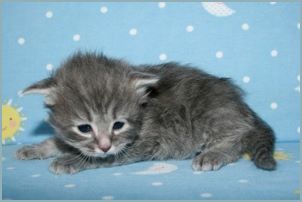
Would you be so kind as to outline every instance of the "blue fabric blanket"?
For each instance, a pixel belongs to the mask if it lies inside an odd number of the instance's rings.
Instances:
[[[228,165],[217,171],[203,172],[196,172],[191,169],[191,160],[175,161],[176,160],[162,161],[155,161],[143,162],[127,165],[109,168],[105,168],[83,171],[74,175],[64,175],[58,176],[54,175],[48,171],[48,166],[52,159],[47,160],[19,161],[14,159],[14,152],[22,145],[6,146],[3,150],[3,199],[92,199],[96,200],[101,199],[114,199],[118,200],[143,199],[199,199],[287,199],[299,199],[300,193],[300,159],[299,142],[292,142],[290,143],[278,143],[275,157],[278,161],[278,167],[276,171],[266,171],[257,169],[251,161],[245,156],[237,162]]]

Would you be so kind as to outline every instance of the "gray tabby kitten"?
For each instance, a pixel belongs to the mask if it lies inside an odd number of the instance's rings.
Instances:
[[[51,76],[30,86],[24,90],[24,94],[37,93],[45,95],[45,106],[50,109],[49,121],[56,131],[56,136],[34,145],[26,146],[18,150],[16,154],[17,158],[23,160],[56,157],[50,166],[50,171],[59,174],[66,173],[71,174],[87,169],[120,165],[149,160],[180,159],[193,158],[192,169],[204,171],[216,170],[229,163],[236,161],[245,153],[249,153],[256,166],[266,170],[273,170],[277,167],[273,155],[275,138],[272,129],[242,100],[242,91],[228,79],[216,77],[197,69],[175,63],[168,63],[150,66],[146,65],[135,66],[119,60],[109,58],[103,55],[79,52],[71,57]]]

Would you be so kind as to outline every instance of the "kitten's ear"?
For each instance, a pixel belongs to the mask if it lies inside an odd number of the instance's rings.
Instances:
[[[155,87],[160,78],[156,75],[147,73],[137,72],[132,72],[130,75],[130,81],[132,85],[133,85],[136,90],[138,94],[142,95],[146,94],[146,90],[151,87]]]
[[[54,92],[56,84],[55,80],[52,78],[46,78],[31,85],[23,90],[21,94],[23,97],[23,95],[32,94],[41,94],[45,96],[45,103],[50,105],[53,104],[54,104]]]
[[[55,82],[53,78],[46,78],[31,85],[22,91],[22,95],[33,94],[41,94],[46,96],[51,94],[51,92],[55,87]]]

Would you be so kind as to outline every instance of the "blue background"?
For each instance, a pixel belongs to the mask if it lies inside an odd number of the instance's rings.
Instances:
[[[2,3],[3,40],[2,100],[5,104],[10,99],[16,108],[23,107],[22,114],[28,118],[23,124],[24,131],[15,136],[16,142],[8,142],[2,147],[3,195],[4,199],[182,199],[300,199],[300,133],[298,129],[300,125],[300,45],[300,3],[225,3],[229,8],[225,14],[233,10],[233,15],[218,17],[208,12],[200,2],[192,3],[166,3],[162,9],[157,2],[149,3],[104,3]],[[101,51],[110,56],[123,58],[135,64],[148,63],[154,64],[170,61],[175,61],[196,66],[218,76],[230,77],[247,92],[246,100],[256,112],[260,114],[275,130],[277,139],[275,158],[278,162],[277,170],[270,172],[258,169],[252,162],[243,158],[216,171],[206,172],[194,172],[191,168],[191,160],[178,160],[160,161],[163,166],[151,175],[138,175],[133,172],[150,170],[158,162],[150,161],[109,168],[88,170],[74,175],[57,176],[47,171],[52,159],[27,161],[18,161],[14,156],[17,149],[28,143],[40,141],[53,132],[44,120],[47,116],[47,112],[43,107],[43,96],[33,95],[22,97],[18,96],[18,92],[27,86],[50,75],[49,63],[56,69],[64,59],[79,49],[84,50]],[[160,174],[170,166],[178,167],[176,170]],[[136,35],[128,34],[132,28],[138,30]],[[218,51],[223,52],[223,58],[215,57]],[[107,7],[107,13],[100,12],[101,7]],[[80,41],[72,39],[76,34],[80,35]],[[277,108],[271,109],[271,103],[277,103]],[[274,58],[271,54],[273,49],[278,53]],[[189,25],[193,26],[194,30],[186,31]],[[217,6],[211,10],[220,13]],[[26,41],[20,44],[20,38]]]
[[[56,69],[65,58],[77,50],[93,50],[101,51],[110,56],[123,58],[135,64],[148,63],[157,63],[171,61],[177,61],[184,64],[189,63],[218,76],[230,77],[247,92],[246,100],[256,112],[260,114],[275,130],[278,141],[294,141],[299,139],[298,127],[300,126],[300,94],[296,89],[300,84],[297,78],[300,73],[300,29],[296,26],[299,21],[299,3],[278,3],[273,5],[268,2],[264,3],[226,3],[230,8],[235,10],[235,14],[225,17],[217,17],[208,13],[199,2],[191,3],[167,3],[164,8],[160,8],[156,2],[144,3],[99,3],[3,3],[3,67],[2,85],[3,91],[2,98],[4,103],[11,98],[14,104],[23,108],[23,113],[28,119],[22,124],[25,131],[16,136],[17,142],[28,142],[39,141],[44,138],[43,134],[48,134],[52,132],[43,121],[47,114],[42,102],[43,98],[37,95],[21,97],[16,93],[36,81],[46,77],[51,73],[46,68],[46,64],[52,64]],[[167,59],[162,61],[158,58],[161,53],[167,54]],[[216,58],[216,51],[223,51],[223,58]],[[133,28],[137,29],[137,35],[130,35],[129,30]],[[278,104],[277,109],[272,110],[270,106],[273,101]],[[108,12],[104,13],[100,12],[101,6],[107,6]],[[244,31],[241,27],[243,23],[248,23],[249,29]],[[188,25],[192,25],[195,29],[191,32],[185,31]],[[17,42],[21,36],[26,40],[22,46]],[[80,35],[80,41],[72,40],[75,33]],[[271,50],[277,50],[279,54],[275,57],[271,56]],[[243,76],[248,76],[251,81],[247,83],[243,82]],[[45,16],[47,11],[51,11],[53,15],[50,19]]]

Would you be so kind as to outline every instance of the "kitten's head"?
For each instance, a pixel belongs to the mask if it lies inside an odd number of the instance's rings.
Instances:
[[[120,152],[135,140],[141,127],[142,117],[145,105],[148,99],[148,88],[157,84],[158,77],[154,75],[135,71],[131,66],[121,61],[110,59],[102,55],[78,53],[70,58],[50,77],[34,84],[23,90],[23,94],[38,93],[45,95],[45,104],[50,110],[50,115],[49,120],[57,132],[57,135],[65,142],[81,151],[85,155],[92,156],[105,157],[109,155],[114,155]]]

